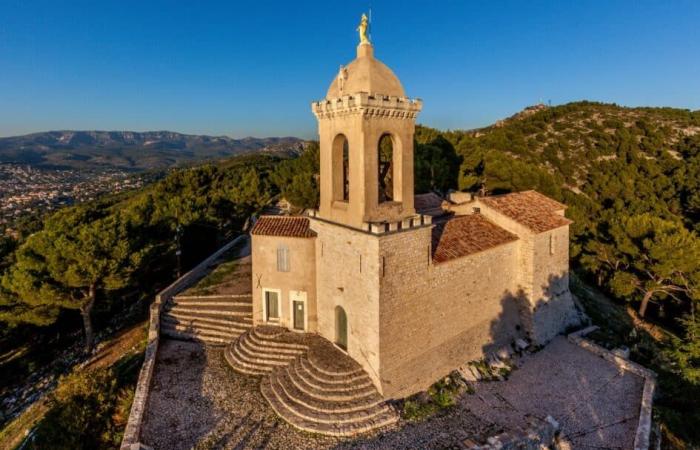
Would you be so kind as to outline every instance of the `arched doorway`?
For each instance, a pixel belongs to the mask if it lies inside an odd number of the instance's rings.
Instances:
[[[347,350],[347,316],[344,310],[341,306],[336,306],[335,311],[336,338],[335,341],[336,345],[337,345],[344,350]]]

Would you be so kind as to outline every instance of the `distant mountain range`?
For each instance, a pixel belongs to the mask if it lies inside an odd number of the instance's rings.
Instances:
[[[244,153],[257,152],[277,153],[287,155],[296,154],[302,150],[304,141],[293,137],[248,138],[236,139],[223,136],[190,135],[166,131],[133,132],[129,131],[48,131],[20,136],[0,138],[0,163],[15,163],[50,168],[85,168],[96,169],[108,167],[135,170],[158,169],[210,159],[222,158]]]

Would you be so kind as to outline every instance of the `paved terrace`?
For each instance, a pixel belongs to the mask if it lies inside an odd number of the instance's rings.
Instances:
[[[548,414],[560,422],[563,433],[575,449],[632,449],[644,380],[630,372],[620,371],[610,362],[560,337],[538,353],[524,356],[506,382],[476,382],[476,393],[462,396],[456,407],[448,413],[417,424],[403,422],[384,432],[351,440],[313,435],[298,431],[277,417],[259,393],[259,379],[238,374],[227,365],[221,348],[208,347],[195,343],[164,340],[160,349],[142,437],[144,443],[158,449],[218,448],[227,449],[260,448],[278,449],[301,448],[460,448],[466,439],[478,440],[524,426],[529,415],[542,419]]]

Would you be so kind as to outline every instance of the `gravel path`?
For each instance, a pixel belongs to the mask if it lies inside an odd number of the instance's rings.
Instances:
[[[563,432],[573,444],[573,448],[631,449],[637,423],[643,380],[627,372],[621,373],[610,363],[560,337],[538,353],[523,357],[508,379],[502,382],[476,383],[476,393],[463,396],[456,407],[447,413],[421,423],[404,423],[382,433],[351,440],[312,435],[298,431],[277,417],[259,393],[259,380],[236,374],[225,362],[222,349],[192,343],[166,340],[162,341],[142,437],[145,444],[161,449],[240,449],[255,448],[278,449],[360,448],[366,449],[409,448],[459,448],[464,439],[471,438],[478,442],[486,437],[521,427],[527,415],[543,419],[548,413],[561,423]]]

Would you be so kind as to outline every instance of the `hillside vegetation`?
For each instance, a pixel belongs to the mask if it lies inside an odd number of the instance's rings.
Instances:
[[[614,105],[581,102],[549,108],[539,106],[483,129],[468,131],[442,131],[419,126],[416,131],[415,162],[416,192],[459,190],[496,194],[533,188],[568,204],[567,215],[575,221],[571,229],[571,265],[581,282],[596,285],[602,294],[585,303],[593,308],[591,317],[622,317],[601,311],[608,296],[632,317],[630,326],[609,326],[616,344],[629,346],[633,358],[659,372],[660,395],[655,404],[656,419],[663,427],[666,445],[700,445],[700,318],[696,313],[700,297],[700,112],[663,108],[624,108]],[[0,351],[7,352],[30,341],[35,349],[67,330],[75,330],[83,321],[86,349],[90,352],[92,330],[103,330],[106,317],[115,317],[152,294],[240,229],[247,215],[258,212],[279,193],[299,207],[315,207],[318,202],[319,145],[312,144],[297,158],[285,159],[272,155],[247,156],[193,168],[173,170],[166,178],[137,192],[63,209],[36,224],[29,224],[18,240],[0,238],[0,318],[7,326],[0,329]],[[0,393],[8,392],[33,370],[30,353],[0,368],[15,375],[0,385]],[[175,257],[178,249],[182,250],[182,260]]]

